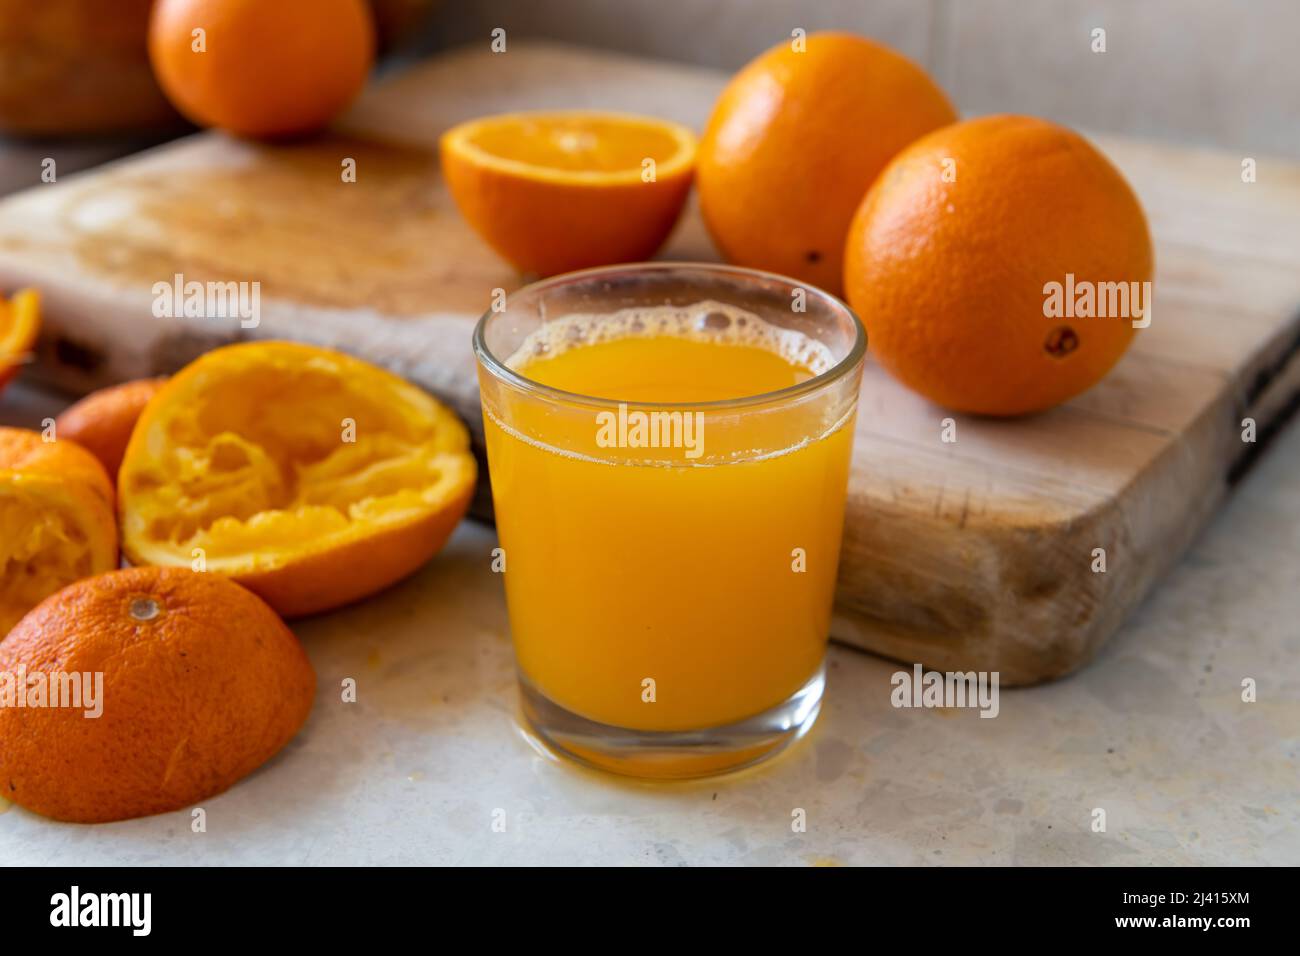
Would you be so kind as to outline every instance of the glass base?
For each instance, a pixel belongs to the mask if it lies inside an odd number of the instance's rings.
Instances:
[[[798,691],[776,706],[737,723],[693,731],[643,731],[613,726],[586,719],[554,703],[520,675],[521,701],[526,728],[551,750],[593,768],[630,776],[665,779],[681,779],[710,776],[742,769],[769,758],[803,736],[814,724],[819,713],[825,685],[824,663]]]

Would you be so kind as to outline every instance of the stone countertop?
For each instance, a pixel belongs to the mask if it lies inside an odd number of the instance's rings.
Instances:
[[[900,666],[835,645],[830,652],[828,694],[819,723],[806,739],[766,765],[728,777],[682,784],[637,783],[573,767],[534,750],[517,725],[514,677],[501,582],[490,570],[493,531],[467,522],[429,567],[384,594],[346,610],[295,623],[320,678],[316,706],[304,731],[275,759],[226,793],[204,802],[206,832],[192,833],[190,811],[107,825],[61,825],[0,803],[0,855],[8,864],[667,864],[1297,864],[1300,850],[1300,428],[1286,429],[1204,535],[1088,668],[1052,685],[1002,692],[998,717],[982,720],[974,710],[893,709],[890,677]],[[60,406],[55,398],[13,387],[0,400],[0,423],[33,425]],[[341,702],[341,681],[356,678],[357,702]],[[1242,702],[1242,679],[1256,680],[1258,701]],[[1094,809],[1106,810],[1106,833],[1093,832]],[[806,814],[806,833],[791,828],[797,809]]]

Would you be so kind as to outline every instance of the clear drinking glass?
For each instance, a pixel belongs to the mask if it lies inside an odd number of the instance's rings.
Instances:
[[[505,562],[505,585],[526,723],[551,748],[591,765],[637,776],[683,777],[722,772],[758,761],[808,731],[819,711],[865,340],[861,323],[839,299],[781,276],[717,264],[648,263],[588,270],[543,281],[509,295],[505,309],[484,314],[474,333],[495,515]],[[755,394],[731,394],[747,382],[796,366],[808,369],[785,385]]]

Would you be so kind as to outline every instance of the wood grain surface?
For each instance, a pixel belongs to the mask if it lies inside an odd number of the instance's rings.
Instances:
[[[1241,155],[1098,137],[1097,142],[1130,179],[1146,207],[1158,245],[1153,323],[1102,385],[1050,413],[1011,422],[955,416],[957,442],[941,441],[945,411],[906,391],[869,362],[861,397],[835,628],[836,638],[889,656],[945,670],[998,670],[1009,685],[1064,675],[1088,659],[1184,549],[1296,403],[1300,383],[1300,167],[1258,156],[1258,182],[1241,182]],[[516,289],[524,280],[490,252],[460,219],[440,183],[434,146],[441,130],[465,118],[514,108],[605,107],[657,114],[700,128],[725,77],[713,71],[540,43],[511,43],[508,54],[465,49],[422,64],[370,90],[328,138],[273,148],[204,133],[51,185],[39,186],[0,202],[0,289],[37,284],[47,303],[47,327],[34,374],[73,391],[175,369],[207,348],[241,338],[291,338],[336,346],[383,364],[439,394],[481,431],[469,335],[495,288]],[[180,272],[188,281],[260,281],[263,315],[256,329],[241,329],[237,320],[155,318],[152,286]],[[717,256],[692,208],[662,258],[712,260]],[[1258,421],[1258,442],[1240,439],[1245,417]],[[356,160],[357,182],[341,182],[343,160]],[[1106,549],[1106,572],[1092,571],[1095,548]]]

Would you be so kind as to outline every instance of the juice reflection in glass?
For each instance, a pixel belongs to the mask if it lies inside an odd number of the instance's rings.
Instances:
[[[646,776],[691,776],[731,769],[770,754],[806,731],[817,715],[840,543],[857,395],[865,343],[860,325],[842,302],[783,278],[733,267],[666,263],[596,269],[543,282],[509,296],[506,310],[485,315],[475,335],[496,520],[505,559],[506,593],[527,721],[554,748],[599,767]]]

